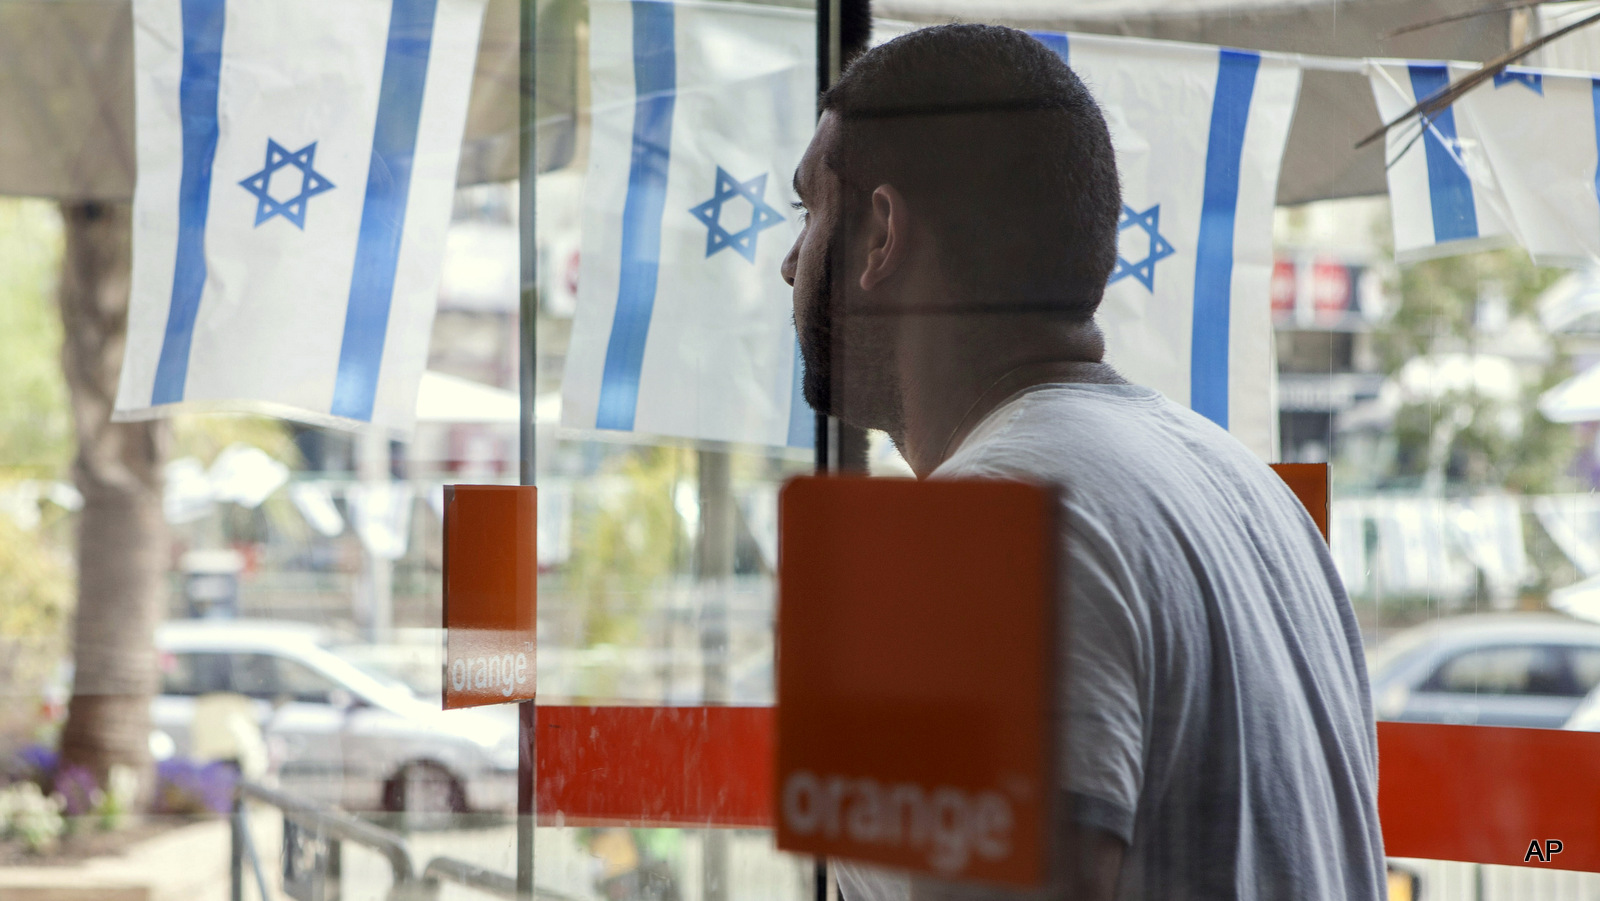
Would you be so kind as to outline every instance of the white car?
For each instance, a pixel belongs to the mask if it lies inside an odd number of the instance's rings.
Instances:
[[[1559,729],[1600,682],[1600,626],[1555,614],[1504,613],[1448,617],[1403,631],[1389,638],[1368,657],[1376,719]]]
[[[269,751],[271,768],[284,790],[348,809],[405,812],[413,824],[468,811],[513,812],[516,798],[517,742],[515,719],[472,710],[444,711],[412,694],[404,685],[364,669],[330,650],[325,631],[307,624],[242,620],[171,621],[158,627],[155,641],[162,658],[162,688],[152,707],[153,727],[170,738],[178,753],[187,752],[198,697],[228,692],[249,698]]]

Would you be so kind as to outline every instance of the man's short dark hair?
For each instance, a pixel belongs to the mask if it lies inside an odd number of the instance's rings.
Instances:
[[[1083,321],[1093,316],[1115,263],[1121,202],[1113,149],[1102,113],[1083,83],[1055,53],[1022,31],[988,25],[948,25],[921,29],[869,50],[853,62],[821,102],[839,121],[838,139],[825,159],[845,184],[844,229],[877,185],[892,184],[938,236],[944,258],[977,306],[1038,308]]]

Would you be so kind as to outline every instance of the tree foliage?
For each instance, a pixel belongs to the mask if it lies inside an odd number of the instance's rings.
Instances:
[[[60,478],[65,474],[73,453],[72,426],[61,364],[62,327],[53,302],[61,251],[62,233],[58,209],[49,202],[0,198],[0,362],[0,473],[13,477]]]
[[[593,483],[596,487],[595,502],[576,510],[573,546],[581,550],[570,563],[567,583],[572,595],[583,607],[583,644],[626,644],[637,636],[640,616],[649,605],[649,593],[681,567],[684,547],[682,522],[674,503],[674,491],[691,469],[688,450],[665,446],[633,449],[612,459]]]
[[[1431,467],[1440,470],[1445,484],[1456,490],[1503,489],[1518,493],[1543,493],[1559,489],[1577,444],[1571,426],[1548,422],[1536,409],[1541,394],[1572,373],[1565,355],[1557,344],[1544,362],[1521,361],[1524,377],[1518,398],[1510,402],[1464,390],[1403,404],[1395,415],[1388,484],[1395,486],[1425,482]],[[1504,292],[1510,321],[1537,322],[1537,300],[1565,271],[1534,265],[1523,250],[1504,250],[1444,258],[1402,267],[1398,282],[1400,304],[1394,315],[1374,333],[1374,343],[1383,371],[1392,377],[1413,359],[1440,353],[1496,353],[1496,336],[1483,328],[1480,299],[1491,282]]]
[[[1393,317],[1375,335],[1384,371],[1392,375],[1412,357],[1432,352],[1452,338],[1467,343],[1477,338],[1476,312],[1483,284],[1498,281],[1507,295],[1511,317],[1535,315],[1538,296],[1564,274],[1564,270],[1536,266],[1522,249],[1509,249],[1429,260],[1400,268],[1399,289],[1401,302]]]

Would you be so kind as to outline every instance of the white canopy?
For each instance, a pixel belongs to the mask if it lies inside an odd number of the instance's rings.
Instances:
[[[1539,299],[1538,306],[1541,323],[1551,333],[1565,332],[1592,335],[1600,326],[1600,269],[1590,268],[1569,273],[1552,285]],[[1567,423],[1600,420],[1600,366],[1594,366],[1543,392],[1538,403],[1539,412],[1552,422]]]
[[[1589,369],[1555,386],[1542,394],[1538,403],[1538,409],[1547,420],[1557,423],[1571,423],[1600,420],[1600,365]]]
[[[432,370],[426,370],[419,382],[415,418],[420,422],[469,423],[516,423],[520,421],[520,399],[518,393]]]
[[[128,200],[132,195],[135,172],[132,20],[130,0],[0,0],[0,195],[38,196],[74,200]],[[488,0],[458,176],[462,184],[509,180],[517,176],[519,96],[518,0]],[[570,117],[540,123],[553,139],[541,141],[541,147],[560,153],[571,145],[554,134],[571,127]]]
[[[426,370],[419,383],[416,413],[418,422],[451,423],[483,423],[516,424],[521,420],[519,396],[516,392],[431,370]],[[560,420],[560,394],[552,390],[535,399],[535,422],[553,425]]]
[[[1088,32],[1147,37],[1260,50],[1347,58],[1388,57],[1484,61],[1504,53],[1511,45],[1510,14],[1501,12],[1387,39],[1382,36],[1407,25],[1486,7],[1481,0],[1122,0],[876,0],[875,14],[928,22],[959,18],[1003,22],[1031,29]],[[1278,203],[1289,204],[1321,199],[1386,194],[1381,141],[1356,152],[1355,142],[1381,125],[1366,75],[1356,72],[1307,70],[1279,181]]]

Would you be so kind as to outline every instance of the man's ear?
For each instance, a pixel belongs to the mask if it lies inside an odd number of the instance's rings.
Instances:
[[[891,185],[885,184],[877,187],[872,193],[870,214],[865,219],[867,257],[859,281],[861,289],[870,291],[893,275],[904,262],[908,252],[909,228],[909,210],[902,194]]]

